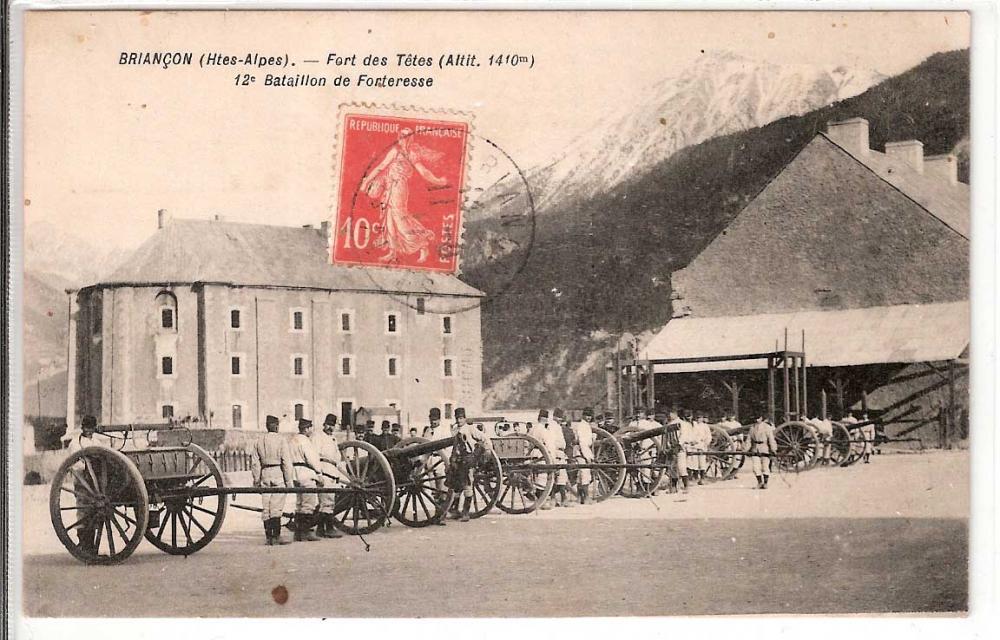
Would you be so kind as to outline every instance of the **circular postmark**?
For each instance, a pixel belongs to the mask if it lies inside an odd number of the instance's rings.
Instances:
[[[385,159],[393,149],[401,149],[416,132],[408,131],[376,150],[351,188],[348,219],[360,219],[364,216],[378,217],[377,221],[369,223],[374,246],[385,250],[377,263],[368,263],[360,267],[375,289],[422,313],[454,314],[480,307],[484,301],[502,296],[516,280],[530,257],[535,237],[536,214],[533,195],[525,173],[505,149],[489,138],[464,130],[470,152],[458,191],[460,199],[454,233],[437,235],[427,248],[427,253],[442,263],[454,259],[455,274],[409,264],[404,266],[391,257],[391,233],[399,233],[400,219],[398,212],[386,211],[388,207],[399,205],[399,194],[390,192],[396,185],[379,183],[380,172],[386,172]],[[416,210],[405,212],[418,222],[401,232],[411,234],[424,228],[428,213]],[[401,153],[409,165],[407,173],[427,177],[426,168],[406,160],[408,154]],[[432,192],[445,186],[414,180],[418,187]],[[421,133],[448,130],[443,127],[421,129]],[[334,242],[338,241],[340,229],[334,228]]]

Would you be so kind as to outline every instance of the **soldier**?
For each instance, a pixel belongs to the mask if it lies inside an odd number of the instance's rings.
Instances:
[[[456,509],[460,506],[461,516],[459,521],[467,523],[470,519],[470,513],[473,496],[473,482],[477,450],[485,447],[486,436],[479,430],[473,426],[467,418],[464,408],[460,407],[455,410],[455,417],[457,421],[452,428],[454,442],[449,459],[448,480],[449,487],[454,490],[455,496],[454,500]]]
[[[338,480],[347,485],[349,480],[342,470],[343,460],[335,435],[337,420],[335,414],[327,414],[324,420],[322,431],[312,433],[311,440],[319,458],[320,464],[319,470],[322,478],[327,483]],[[333,519],[335,500],[335,494],[325,492],[317,494],[319,506],[316,529],[319,536],[327,538],[340,538],[344,535],[334,526]]]
[[[402,440],[401,435],[401,426],[397,423],[393,423],[390,433],[385,442],[386,450],[391,449],[397,445]]]
[[[694,431],[695,445],[698,451],[708,451],[712,446],[712,429],[708,424],[708,420],[704,413],[698,413],[698,419],[693,423]],[[708,468],[708,456],[703,453],[697,453],[692,456],[694,462],[695,478],[700,486],[705,484],[705,472]]]
[[[548,438],[546,444],[555,464],[567,464],[567,443],[563,426],[565,415],[561,408],[554,408],[553,413],[553,422],[546,423],[546,431]],[[554,497],[554,505],[558,507],[570,506],[567,500],[567,487],[569,483],[568,472],[564,469],[559,469],[556,473],[556,477],[552,493]]]
[[[818,463],[825,466],[831,463],[832,455],[832,444],[833,430],[832,423],[826,420],[817,417],[812,419],[806,418],[805,423],[810,425],[816,430],[820,440],[819,444]]]
[[[294,481],[294,469],[291,454],[287,440],[279,434],[279,418],[268,414],[265,420],[266,433],[254,443],[251,452],[251,469],[254,487],[276,488],[293,486]],[[291,541],[281,538],[281,523],[286,497],[286,493],[262,493],[262,519],[268,546],[289,544]]]
[[[682,492],[687,494],[689,485],[688,480],[691,471],[695,471],[695,478],[698,474],[697,463],[697,454],[692,455],[688,452],[700,450],[700,437],[695,428],[691,412],[686,411],[679,423],[678,437],[680,446],[678,454],[678,473],[683,485]]]
[[[573,423],[572,427],[574,438],[573,461],[578,464],[586,464],[594,462],[594,434],[591,427],[595,426],[593,409],[588,407],[582,411],[582,421]],[[590,486],[592,479],[592,470],[588,468],[580,468],[577,474],[578,493],[580,504],[584,504],[588,501]]]
[[[450,431],[441,425],[441,411],[436,407],[430,409],[429,416],[429,420],[430,424],[423,429],[423,437],[433,441],[450,435]]]
[[[861,434],[864,441],[863,460],[865,464],[870,464],[870,457],[874,447],[876,432],[876,428],[874,422],[870,421],[867,413],[863,413],[861,422],[865,423],[861,428]]]
[[[66,446],[69,455],[85,447],[96,446],[106,448],[112,448],[107,437],[96,433],[97,422],[95,417],[89,415],[82,418],[79,434],[74,437],[71,433]]]
[[[312,488],[325,486],[323,478],[319,473],[321,466],[320,458],[312,442],[311,437],[314,429],[312,421],[305,418],[300,418],[298,426],[299,433],[292,438],[290,445],[290,450],[295,472],[295,486]],[[317,493],[298,493],[296,503],[295,528],[294,541],[316,541],[320,539],[312,533],[311,529],[315,511],[318,505]]]
[[[667,426],[676,429],[676,454],[671,476],[671,492],[677,492],[679,479],[684,493],[688,493],[688,462],[687,449],[693,441],[693,427],[690,422],[683,420],[677,410],[672,410],[668,413]]]
[[[410,438],[414,438],[418,437],[418,431],[416,427],[413,427],[409,429],[408,433],[408,437]]]
[[[777,452],[774,427],[761,415],[750,429],[747,435],[745,450],[753,454],[768,454],[766,455],[751,455],[752,468],[758,482],[757,489],[766,489],[771,465],[771,455]]]

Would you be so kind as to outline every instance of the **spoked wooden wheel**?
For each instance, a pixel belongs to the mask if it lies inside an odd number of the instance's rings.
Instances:
[[[620,430],[615,434],[624,451],[626,464],[649,465],[658,464],[662,460],[660,438],[648,438],[643,440],[626,442],[623,438],[630,433],[640,431],[638,427],[630,426]],[[657,488],[665,473],[664,468],[646,468],[644,469],[627,469],[623,483],[620,489],[620,495],[629,498],[640,498],[648,496]]]
[[[802,471],[810,468],[817,462],[819,450],[819,441],[817,433],[812,427],[801,422],[795,421],[784,423],[775,429],[775,441],[777,445],[777,455],[776,462],[781,469],[787,471]]]
[[[727,479],[737,468],[737,459],[743,456],[716,454],[706,454],[706,461],[705,480],[716,481]],[[734,452],[738,450],[738,445],[723,427],[711,426],[712,438],[709,449],[713,451],[730,451]]]
[[[830,454],[831,464],[837,466],[844,466],[851,453],[852,446],[850,433],[842,424],[836,423],[833,426],[830,444]]]
[[[472,486],[473,490],[472,503],[470,510],[470,518],[475,519],[487,514],[497,503],[500,496],[503,473],[499,459],[493,450],[483,450],[477,457],[477,463],[474,469]]]
[[[337,494],[334,503],[333,524],[340,531],[354,535],[371,533],[386,524],[394,507],[396,488],[391,468],[385,457],[377,448],[368,443],[353,440],[339,444],[343,465],[342,470],[348,481],[350,492]],[[334,481],[326,477],[326,482]]]
[[[849,436],[848,440],[849,448],[844,460],[840,466],[850,466],[862,459],[865,447],[863,436],[860,428],[850,429],[843,423],[837,423],[837,426],[841,426],[848,432]]]
[[[227,497],[221,490],[224,485],[223,475],[218,465],[205,450],[193,443],[183,447],[167,447],[155,449],[155,453],[171,454],[182,453],[186,472],[178,470],[178,476],[174,478],[160,478],[149,481],[148,491],[151,495],[151,511],[158,514],[159,521],[148,528],[145,533],[146,539],[160,550],[173,555],[191,555],[204,547],[217,535],[224,521],[227,505]],[[220,490],[210,495],[192,497],[188,489]]]
[[[613,467],[592,469],[592,480],[589,497],[595,503],[603,501],[616,494],[622,487],[626,479],[626,469],[622,467]],[[626,460],[625,451],[618,440],[603,428],[594,426],[592,430],[595,436],[594,448],[594,462],[606,464],[625,464]]]
[[[389,452],[396,480],[397,496],[393,515],[396,520],[407,526],[414,527],[425,527],[443,519],[454,497],[454,491],[446,485],[448,463],[444,450],[410,458],[393,454],[394,450],[402,449],[409,445],[427,443],[428,439],[419,437],[405,439]]]
[[[496,506],[507,514],[523,514],[535,511],[548,499],[556,478],[556,472],[548,469],[536,469],[531,467],[552,464],[552,457],[541,442],[533,436],[521,434],[515,434],[494,441],[494,450],[500,455],[502,472],[500,492]]]
[[[120,452],[100,447],[86,447],[70,455],[55,472],[50,491],[50,518],[57,537],[72,555],[85,563],[105,565],[120,563],[132,554],[142,539],[147,526],[148,512],[148,497],[143,479],[135,465]]]

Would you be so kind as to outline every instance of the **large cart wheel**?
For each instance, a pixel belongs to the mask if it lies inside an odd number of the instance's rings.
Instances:
[[[354,535],[371,533],[387,523],[394,507],[396,488],[391,467],[383,454],[374,446],[366,442],[351,440],[339,444],[343,463],[342,470],[348,481],[350,492],[337,494],[334,502],[333,525],[342,532]]]
[[[88,564],[110,565],[122,562],[132,554],[142,539],[147,526],[148,514],[148,496],[142,477],[134,463],[121,453],[107,448],[92,446],[73,453],[60,465],[52,481],[49,501],[51,522],[59,540],[74,557]]]
[[[830,461],[832,465],[838,466],[845,466],[845,463],[851,454],[851,434],[842,424],[834,423],[830,443]]]
[[[448,461],[444,450],[410,458],[390,454],[396,480],[397,494],[393,516],[398,521],[407,526],[414,527],[423,527],[436,523],[445,517],[447,510],[453,501],[454,491],[447,486]],[[428,439],[419,437],[405,439],[398,443],[394,450],[402,449],[409,445],[427,443]]]
[[[775,441],[777,445],[777,456],[776,461],[780,469],[787,471],[801,471],[809,469],[817,462],[820,444],[817,432],[809,425],[802,422],[794,421],[783,423],[775,429]]]
[[[864,440],[860,428],[850,429],[843,423],[836,423],[834,427],[839,426],[845,429],[848,434],[848,441],[849,446],[847,454],[841,465],[844,467],[850,466],[862,459],[865,446]]]
[[[736,460],[744,456],[717,454],[719,455],[707,454],[706,459],[705,479],[711,481],[725,480],[734,473],[740,461]],[[713,451],[735,452],[741,449],[738,444],[723,427],[711,425],[712,438],[708,448]]]
[[[552,458],[541,441],[532,436],[523,434],[513,434],[494,440],[494,449],[499,455],[503,472],[501,478],[501,489],[496,506],[505,513],[514,514],[525,514],[535,511],[548,499],[555,481],[556,473],[548,469],[537,469],[532,467],[552,464]]]
[[[500,496],[503,473],[501,467],[500,461],[495,452],[491,450],[485,450],[479,455],[473,473],[473,481],[472,486],[473,492],[470,519],[478,518],[490,512],[497,503]]]
[[[157,514],[158,523],[155,518],[145,533],[146,539],[157,548],[169,554],[188,556],[203,548],[219,533],[226,514],[227,497],[222,491],[224,484],[222,472],[218,465],[205,450],[193,443],[184,447],[159,449],[155,451],[166,453],[181,451],[185,454],[186,473],[175,479],[158,479],[150,481],[148,490],[151,495],[151,513]],[[214,489],[219,491],[212,495],[193,497],[187,489]]]
[[[618,431],[615,435],[624,450],[626,463],[634,465],[654,465],[660,463],[663,458],[661,454],[660,437],[648,438],[643,440],[626,442],[622,439],[629,434],[641,430],[636,426],[628,426]],[[659,485],[666,470],[662,468],[641,468],[639,469],[627,469],[619,494],[627,498],[640,498],[649,496]]]
[[[622,487],[626,478],[626,469],[623,467],[609,468],[596,468],[592,470],[592,483],[589,497],[595,503],[604,501],[617,493]],[[592,430],[595,436],[594,449],[594,463],[622,465],[626,463],[626,454],[620,442],[610,433],[603,428],[594,426]]]

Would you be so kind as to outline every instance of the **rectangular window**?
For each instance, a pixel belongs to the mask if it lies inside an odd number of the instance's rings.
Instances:
[[[451,358],[446,358],[443,362],[443,376],[447,378],[453,376],[453,362]]]
[[[387,333],[393,334],[397,333],[398,326],[397,323],[397,318],[396,314],[387,314],[387,322],[386,329]]]
[[[304,357],[300,356],[294,356],[292,362],[292,372],[294,376],[304,376]]]
[[[300,331],[304,330],[304,313],[301,311],[295,311],[291,314],[293,319],[292,326],[293,330]]]
[[[232,428],[237,429],[242,429],[242,406],[238,404],[234,404],[232,407]]]
[[[231,309],[230,312],[230,324],[231,328],[235,329],[239,329],[241,326],[241,311],[238,309]]]
[[[397,357],[389,357],[387,361],[387,372],[389,377],[395,377],[398,375],[397,368]]]
[[[341,358],[340,375],[345,377],[353,375],[352,362],[351,356],[342,356]]]
[[[340,321],[340,331],[344,333],[350,333],[352,330],[352,314],[349,312],[341,312]]]
[[[167,329],[172,329],[174,326],[174,310],[171,308],[164,307],[166,308],[161,308],[161,327]]]
[[[444,419],[451,419],[453,416],[453,403],[447,402],[444,405]]]
[[[417,301],[417,315],[425,315],[425,298],[417,298],[416,303]]]
[[[442,319],[442,333],[445,335],[452,335],[452,317],[448,316],[444,316]]]
[[[304,403],[295,403],[293,413],[296,421],[304,417]]]
[[[165,376],[173,375],[173,357],[166,356],[161,358],[161,374]]]
[[[174,414],[174,406],[170,404],[164,404],[161,408],[161,417],[168,420],[173,418]]]
[[[237,376],[241,375],[241,361],[240,356],[231,356],[231,373],[233,376]]]

